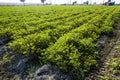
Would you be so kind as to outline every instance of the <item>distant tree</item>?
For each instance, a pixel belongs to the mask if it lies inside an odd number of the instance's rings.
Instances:
[[[25,5],[25,0],[20,0],[22,3],[23,1],[23,5]]]
[[[77,4],[77,1],[75,1],[72,3],[73,5]]]
[[[105,0],[103,0],[103,5],[105,2]]]
[[[83,5],[88,5],[89,3],[89,1],[87,1],[83,3],[85,4]]]
[[[108,2],[111,2],[111,0],[108,0]]]
[[[41,0],[41,1],[43,4],[44,6],[44,2],[47,0]]]

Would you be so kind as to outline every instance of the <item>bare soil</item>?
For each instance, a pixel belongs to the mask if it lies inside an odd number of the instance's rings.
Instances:
[[[118,47],[120,44],[120,21],[119,21],[116,26],[116,30],[114,32],[114,36],[110,39],[107,40],[105,44],[104,48],[100,53],[100,58],[98,62],[99,62],[98,67],[95,67],[93,71],[92,69],[92,71],[87,77],[85,80],[120,80],[120,74],[117,74],[117,76],[112,72],[114,72],[112,68],[112,66],[109,66],[114,62],[111,62],[112,60],[118,58],[116,59],[120,59],[120,53],[118,49]]]

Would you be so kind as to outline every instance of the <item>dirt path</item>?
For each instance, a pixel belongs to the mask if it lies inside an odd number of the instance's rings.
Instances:
[[[9,80],[7,78],[9,77],[7,75],[9,74],[7,68],[4,67],[2,59],[3,61],[3,58],[2,57],[4,52],[6,52],[6,51],[3,45],[1,45],[0,48],[0,73],[1,77],[0,75],[0,80],[5,80],[4,78],[6,77],[6,80],[7,80]]]
[[[3,42],[0,38],[0,42],[1,40],[2,44],[0,44],[0,80],[69,80],[69,76],[66,75],[61,72],[60,70],[53,66],[49,64],[41,65],[39,64],[33,56],[32,57],[28,57],[24,55],[14,52],[11,52],[13,51],[9,49],[11,48],[7,47],[10,45],[6,42]]]
[[[99,53],[103,55],[101,55],[100,64],[97,69],[92,72],[86,79],[87,80],[120,80],[120,67],[119,63],[120,65],[120,59],[119,61],[120,57],[120,54],[118,45],[119,46],[120,44],[120,22],[117,24],[116,35],[114,38],[114,42],[110,42],[105,44],[105,46],[104,50],[101,51],[103,52]],[[118,67],[118,69],[115,68]]]

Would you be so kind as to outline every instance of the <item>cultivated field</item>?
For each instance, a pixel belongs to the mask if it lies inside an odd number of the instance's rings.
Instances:
[[[115,25],[120,17],[120,7],[116,6],[38,6],[24,6],[26,7],[18,6],[14,7],[10,6],[12,7],[0,7],[0,46],[5,45],[3,44],[8,43],[8,47],[10,48],[10,52],[6,54],[16,53],[25,55],[29,57],[34,56],[39,63],[39,64],[43,65],[44,64],[49,63],[55,66],[61,70],[62,72],[70,74],[74,78],[77,80],[84,80],[84,76],[90,72],[92,66],[93,67],[97,67],[98,63],[97,61],[100,53],[99,54],[100,48],[100,44],[98,44],[98,41],[103,35],[112,36],[115,28],[117,27]]]

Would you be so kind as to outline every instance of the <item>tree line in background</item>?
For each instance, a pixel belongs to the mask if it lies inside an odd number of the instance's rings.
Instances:
[[[106,3],[105,0],[103,0],[103,3],[101,4],[106,5],[115,5],[115,1],[113,2],[112,0],[108,0]],[[82,3],[82,0],[81,0],[81,4],[87,5],[92,4],[92,2],[92,0],[88,0]],[[69,1],[64,5],[69,4],[73,4],[72,5],[78,4],[77,1],[74,1],[71,3],[71,0],[67,0]],[[40,0],[43,5],[44,5],[44,4],[46,0]],[[20,0],[21,3],[22,1],[24,6],[25,4],[25,0]],[[52,4],[51,0],[50,1],[50,3],[46,3],[46,5],[49,4],[49,5]],[[56,1],[57,0],[55,0],[54,5]],[[93,3],[94,4],[96,4],[96,2]]]
[[[21,0],[19,1],[23,3],[24,6],[25,4],[25,0]],[[40,0],[43,5],[44,5],[44,4],[46,0]],[[73,5],[77,4],[77,1],[73,1],[72,3]],[[88,5],[89,1],[87,1],[85,2],[83,3]],[[71,2],[71,0],[69,0],[68,3],[69,5]],[[51,5],[51,2],[50,3]]]
[[[25,0],[21,0],[19,1],[23,3],[24,6],[25,4]],[[43,4],[44,6],[44,2],[47,0],[40,0]]]

